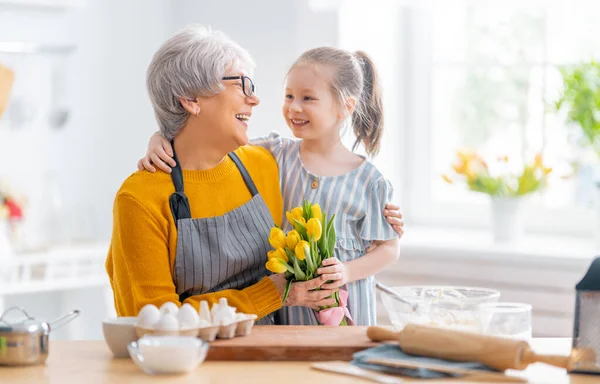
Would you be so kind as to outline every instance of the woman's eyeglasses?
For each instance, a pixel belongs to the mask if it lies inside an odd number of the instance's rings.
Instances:
[[[251,79],[247,76],[240,75],[238,76],[227,76],[222,78],[222,80],[240,80],[241,78],[242,85],[242,89],[245,96],[250,97],[254,95],[255,93],[255,86]],[[188,99],[189,101],[193,102],[197,101],[194,99]]]
[[[254,84],[251,79],[247,76],[243,76],[239,75],[241,76],[231,76],[223,77],[222,80],[236,80],[241,79],[243,92],[247,97],[251,97],[255,92],[255,88]]]

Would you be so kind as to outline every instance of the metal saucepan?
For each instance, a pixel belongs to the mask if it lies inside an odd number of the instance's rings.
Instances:
[[[79,315],[80,311],[75,310],[58,318],[50,323],[36,320],[27,314],[25,310],[19,307],[9,307],[0,317],[0,365],[30,365],[41,364],[46,361],[49,351],[49,347],[48,338],[49,332],[67,323]],[[16,323],[10,323],[5,320],[6,314],[13,310],[17,310],[24,314],[26,318]]]

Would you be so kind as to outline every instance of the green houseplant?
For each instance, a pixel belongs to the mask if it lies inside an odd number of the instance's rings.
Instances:
[[[596,177],[589,181],[589,177],[583,180],[584,184],[594,183],[596,187],[595,199],[597,223],[595,227],[596,242],[600,245],[600,64],[594,61],[590,61],[560,68],[563,82],[562,96],[555,102],[555,110],[566,112],[566,120],[567,124],[577,129],[579,133],[577,143],[592,153],[592,172]]]
[[[580,133],[578,143],[591,149],[595,154],[598,161],[600,161],[600,64],[593,61],[581,63],[573,66],[567,66],[560,68],[563,82],[563,87],[562,94],[555,104],[556,111],[562,111],[566,112],[566,122],[570,125],[579,128]]]

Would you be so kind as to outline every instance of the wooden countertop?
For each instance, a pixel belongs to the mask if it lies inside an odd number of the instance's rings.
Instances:
[[[282,384],[305,383],[326,383],[331,384],[368,382],[361,379],[313,370],[308,362],[251,362],[209,361],[202,364],[192,373],[181,376],[150,376],[144,373],[129,359],[113,359],[104,341],[51,341],[49,357],[45,365],[26,367],[0,367],[0,383],[37,383],[68,384],[72,383],[85,384],[108,383],[114,384],[123,383],[209,383],[213,384],[244,383],[275,383]],[[600,382],[600,376],[593,375],[567,374],[565,370],[535,363],[523,372],[510,371],[510,374],[526,377],[530,383],[551,383],[590,384]],[[532,345],[535,350],[542,353],[558,353],[567,354],[570,349],[570,339],[534,339]],[[468,378],[464,377],[459,379],[431,380],[420,380],[428,384],[454,382],[466,383]],[[416,380],[406,379],[408,383]]]

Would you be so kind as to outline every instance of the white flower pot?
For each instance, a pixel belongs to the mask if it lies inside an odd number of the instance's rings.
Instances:
[[[491,220],[494,242],[501,243],[514,242],[520,239],[524,231],[522,215],[522,198],[500,197],[492,197],[491,202]]]

